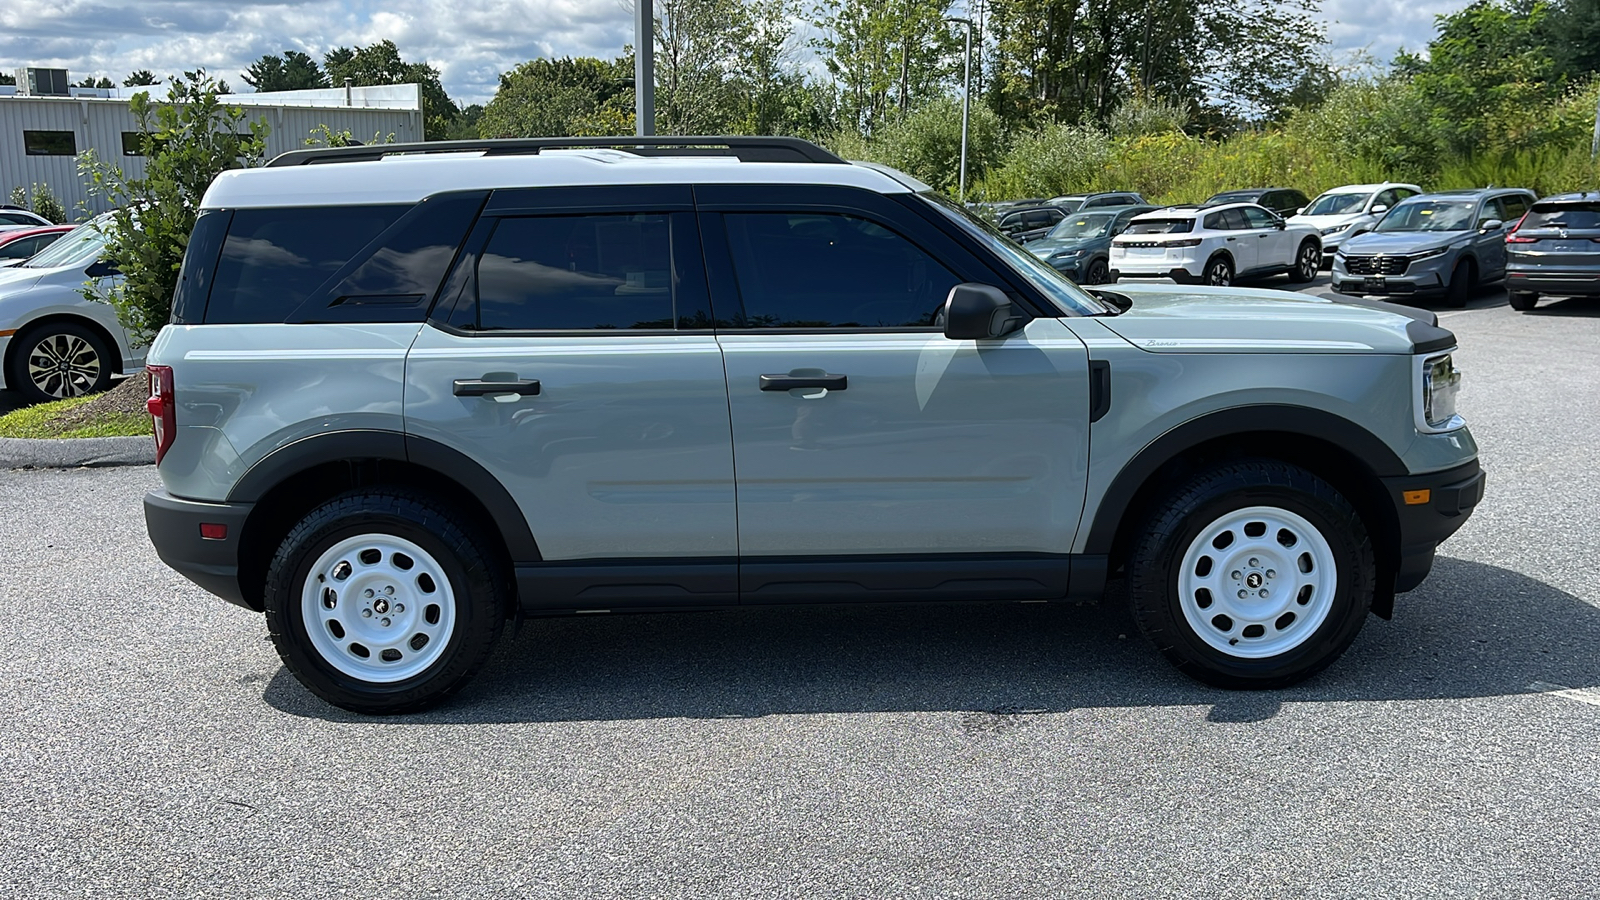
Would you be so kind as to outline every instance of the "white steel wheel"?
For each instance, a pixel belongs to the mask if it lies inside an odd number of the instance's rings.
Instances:
[[[1178,574],[1179,604],[1187,624],[1204,644],[1225,655],[1243,659],[1273,658],[1298,647],[1315,634],[1330,614],[1338,588],[1338,573],[1333,551],[1326,537],[1306,519],[1288,510],[1269,506],[1256,506],[1231,511],[1202,528],[1185,553]]]
[[[327,665],[352,678],[375,684],[390,684],[414,678],[434,666],[447,649],[457,618],[457,603],[451,583],[440,563],[417,543],[394,535],[374,533],[344,539],[325,550],[312,564],[301,589],[301,615],[310,644]]]

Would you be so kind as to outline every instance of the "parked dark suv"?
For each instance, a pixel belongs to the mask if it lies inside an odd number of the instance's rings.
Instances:
[[[1506,282],[1512,307],[1519,310],[1533,309],[1542,294],[1573,296],[1600,296],[1600,191],[1553,196],[1539,200],[1506,237]]]
[[[1288,218],[1297,214],[1311,202],[1304,193],[1296,189],[1278,188],[1257,188],[1236,190],[1218,193],[1206,200],[1203,206],[1211,206],[1238,203],[1253,203],[1266,208],[1283,218]]]

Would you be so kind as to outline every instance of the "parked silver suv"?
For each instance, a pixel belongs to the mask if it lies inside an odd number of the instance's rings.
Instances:
[[[458,689],[479,667],[508,617],[822,602],[1045,601],[1100,597],[1108,576],[1123,572],[1138,625],[1183,672],[1228,688],[1285,686],[1327,667],[1354,639],[1369,611],[1383,616],[1428,574],[1436,547],[1463,523],[1484,490],[1474,442],[1455,410],[1454,336],[1427,314],[1277,292],[1149,285],[1091,294],[918,181],[879,166],[853,165],[792,138],[526,139],[295,151],[260,169],[225,173],[210,187],[184,262],[172,320],[152,346],[148,367],[162,489],[145,498],[148,531],[161,557],[202,587],[265,616],[284,663],[315,694],[354,711],[387,713],[418,709]]]

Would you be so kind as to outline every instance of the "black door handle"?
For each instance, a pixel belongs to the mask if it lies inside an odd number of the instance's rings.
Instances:
[[[524,396],[540,395],[540,382],[536,379],[496,380],[470,379],[458,379],[453,381],[453,392],[455,396],[483,396],[493,394],[516,394]]]
[[[847,390],[848,382],[846,375],[799,376],[784,374],[762,374],[760,378],[760,391],[786,391],[794,389],[820,388],[836,391]]]

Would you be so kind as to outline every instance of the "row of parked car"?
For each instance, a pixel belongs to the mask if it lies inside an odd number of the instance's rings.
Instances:
[[[1426,194],[1416,184],[1355,184],[1332,189],[1309,201],[1294,189],[1266,188],[1224,192],[1200,204],[1157,208],[1132,191],[1066,196],[1046,201],[1021,201],[984,210],[1002,231],[1081,284],[1104,284],[1146,278],[1168,278],[1181,283],[1229,285],[1237,278],[1286,273],[1292,282],[1311,282],[1319,268],[1331,268],[1331,287],[1344,294],[1395,298],[1440,294],[1450,305],[1463,305],[1480,284],[1505,279],[1515,309],[1532,309],[1541,294],[1600,295],[1600,193],[1567,194],[1541,199],[1527,189],[1493,188]]]

